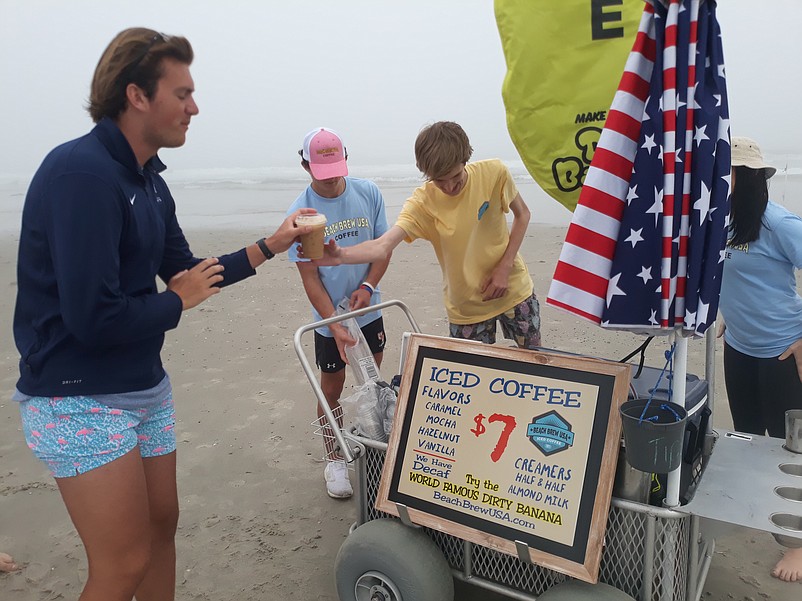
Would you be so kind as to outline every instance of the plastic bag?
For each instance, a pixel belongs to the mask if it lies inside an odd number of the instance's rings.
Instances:
[[[367,386],[364,385],[360,387],[355,387],[351,393],[347,396],[343,396],[339,399],[339,403],[342,409],[344,427],[348,428],[352,426],[358,426],[358,408],[365,403],[375,403],[373,396],[373,391]]]
[[[356,424],[357,433],[367,438],[381,442],[387,442],[392,427],[397,399],[395,391],[385,382],[370,380],[357,388],[353,394],[340,400],[347,421]]]
[[[377,406],[382,417],[383,428],[385,435],[389,438],[393,425],[397,400],[397,394],[390,384],[382,381],[375,382],[377,398]]]

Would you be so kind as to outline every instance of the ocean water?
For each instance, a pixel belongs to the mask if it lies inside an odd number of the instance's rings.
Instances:
[[[275,227],[283,220],[287,209],[309,183],[309,176],[299,167],[289,168],[183,170],[165,171],[164,175],[175,199],[180,223],[185,230],[200,229]],[[407,198],[423,181],[415,166],[398,165],[364,166],[349,164],[350,175],[376,181],[384,196],[388,221],[393,223]],[[571,213],[545,193],[532,179],[521,163],[508,163],[521,194],[532,212],[532,222],[558,225],[569,224]],[[0,175],[0,231],[7,233],[18,231],[22,206],[30,175]]]
[[[283,220],[286,210],[309,182],[308,176],[300,167],[282,168],[253,169],[167,170],[164,175],[176,200],[179,219],[184,230],[200,229],[273,228]],[[383,193],[389,222],[393,223],[405,201],[422,180],[414,165],[365,165],[349,164],[350,175],[375,181]],[[568,226],[572,214],[542,190],[519,161],[506,161],[522,197],[530,209],[532,223],[560,226]],[[771,162],[780,168],[771,182],[771,199],[802,216],[802,155],[790,158],[777,157]],[[18,233],[25,193],[31,175],[0,175],[0,232],[8,234]]]
[[[309,183],[309,176],[299,167],[287,168],[275,168],[177,172],[168,178],[179,208],[182,227],[194,228],[238,227],[245,220],[248,224],[263,223],[268,226],[277,225],[284,217],[286,209]],[[393,224],[407,198],[424,181],[414,165],[362,165],[349,163],[349,173],[353,176],[372,180],[378,185],[384,197],[388,221]],[[544,192],[529,175],[522,162],[507,162],[522,196],[532,211],[532,222],[558,225],[569,224],[571,213]]]

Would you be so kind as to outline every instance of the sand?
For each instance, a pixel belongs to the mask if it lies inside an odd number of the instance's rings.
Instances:
[[[178,534],[178,599],[258,601],[293,599],[337,600],[334,585],[334,558],[357,514],[357,500],[339,501],[327,498],[322,478],[322,445],[312,428],[315,398],[294,350],[293,333],[311,317],[296,268],[282,256],[261,267],[257,276],[218,295],[183,316],[178,329],[168,334],[163,356],[174,385],[178,420],[178,474],[181,515]],[[0,299],[0,326],[5,333],[0,350],[0,372],[3,393],[0,402],[0,551],[11,552],[24,569],[13,573],[0,573],[0,597],[4,601],[76,600],[87,571],[83,550],[48,472],[27,450],[22,436],[16,404],[8,400],[17,379],[17,354],[10,331],[15,289],[16,234],[0,244],[0,281],[8,282]],[[716,539],[717,547],[702,598],[709,601],[751,599],[788,600],[800,597],[802,587],[773,580],[768,573],[781,554],[769,534],[734,528]],[[420,242],[398,248],[382,284],[384,298],[406,301],[424,333],[447,335],[447,323],[441,302],[439,269],[430,246]],[[643,342],[641,336],[605,331],[564,313],[542,306],[544,345],[619,360]],[[539,298],[544,300],[566,228],[532,225],[521,249],[532,273]],[[227,230],[189,230],[188,236],[196,255],[212,255],[233,250],[267,232]],[[407,324],[402,312],[389,310],[385,318],[389,341],[382,375],[388,377],[398,369],[398,341]],[[720,385],[714,420],[715,427],[730,427],[718,352],[717,373]],[[690,343],[689,372],[703,375],[704,342]],[[657,339],[648,350],[647,365],[661,366],[666,342]],[[458,586],[457,599],[501,599],[468,587]],[[311,334],[305,339],[305,352],[310,353]]]

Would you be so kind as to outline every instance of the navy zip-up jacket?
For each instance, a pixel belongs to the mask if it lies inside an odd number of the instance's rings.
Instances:
[[[31,396],[67,396],[126,393],[155,387],[165,376],[160,357],[165,332],[178,326],[183,304],[175,292],[157,290],[156,275],[166,282],[178,272],[192,267],[202,260],[193,256],[176,218],[175,203],[163,178],[159,174],[166,166],[155,156],[141,169],[128,142],[113,120],[104,119],[87,135],[57,147],[45,159],[31,182],[24,205],[18,260],[18,292],[13,325],[16,344],[21,356],[18,391]],[[222,286],[231,284],[255,274],[243,249],[219,258],[224,267]]]

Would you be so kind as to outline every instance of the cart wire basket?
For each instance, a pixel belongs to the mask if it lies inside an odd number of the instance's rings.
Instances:
[[[328,420],[327,416],[323,415],[310,423],[313,429],[313,434],[322,437],[325,451],[322,460],[325,461],[343,461],[343,456],[336,437],[335,432]],[[332,410],[332,414],[338,427],[343,428],[344,413],[341,405]],[[349,467],[354,467],[350,464]]]

